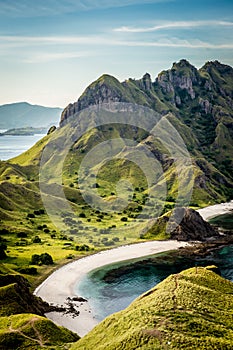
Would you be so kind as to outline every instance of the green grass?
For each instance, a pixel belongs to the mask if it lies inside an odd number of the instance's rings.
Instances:
[[[232,313],[233,303],[233,283],[222,278],[207,268],[198,267],[186,270],[176,275],[172,275],[152,289],[136,299],[131,305],[124,310],[108,317],[98,325],[88,334],[78,342],[71,347],[72,350],[90,350],[94,348],[97,350],[139,349],[143,350],[154,349],[204,349],[208,350],[217,349],[231,349],[233,346],[233,317]]]
[[[1,349],[5,350],[9,350],[42,349],[46,348],[49,349],[53,349],[67,343],[73,342],[78,340],[78,336],[65,328],[56,326],[53,322],[43,317],[37,315],[31,314],[22,314],[18,315],[14,315],[7,317],[0,317],[0,339]]]

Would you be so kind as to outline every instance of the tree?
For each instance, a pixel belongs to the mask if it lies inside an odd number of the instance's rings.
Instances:
[[[53,264],[53,260],[51,255],[47,253],[44,253],[40,255],[36,254],[32,255],[31,260],[31,264],[36,265],[51,265]]]
[[[39,265],[40,263],[40,255],[36,254],[33,254],[31,258],[31,264],[35,265]]]

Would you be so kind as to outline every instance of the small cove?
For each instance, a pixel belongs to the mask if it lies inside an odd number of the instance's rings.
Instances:
[[[92,271],[84,277],[76,288],[77,294],[87,298],[91,307],[95,318],[100,321],[110,314],[121,310],[128,306],[131,302],[141,294],[153,287],[171,274],[177,273],[187,268],[195,266],[205,266],[215,264],[219,269],[222,276],[233,281],[233,244],[212,252],[206,258],[198,258],[178,257],[170,252],[162,253],[152,256],[139,259],[111,264]],[[212,223],[228,229],[233,229],[233,215],[232,213],[219,216],[211,220]],[[224,224],[227,220],[227,228]]]

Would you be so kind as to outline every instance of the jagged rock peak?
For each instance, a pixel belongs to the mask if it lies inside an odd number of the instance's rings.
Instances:
[[[166,71],[162,71],[158,76],[156,82],[162,89],[166,93],[171,94],[171,101],[173,104],[180,105],[181,101],[179,95],[175,91],[177,88],[181,90],[186,90],[189,96],[193,99],[196,97],[193,87],[193,85],[199,80],[198,71],[194,66],[192,66],[187,60],[183,59],[177,63],[173,63],[172,69]]]
[[[148,91],[152,89],[152,82],[151,77],[149,73],[146,73],[146,75],[145,73],[140,81],[140,86],[143,90]]]
[[[217,60],[213,60],[215,61],[207,61],[201,69],[212,67],[215,68],[219,69],[223,70],[221,69],[227,69],[225,68],[232,70],[233,70],[233,68],[230,66],[222,63]]]
[[[214,237],[218,237],[219,235],[218,231],[202,218],[200,214],[196,211],[190,208],[185,208],[181,207],[174,210],[173,217],[174,221],[173,224],[171,223],[171,238],[174,239],[187,241],[192,240],[204,241],[205,240]],[[172,226],[174,224],[175,229],[172,231]],[[182,216],[182,220],[179,224],[179,220]]]
[[[102,103],[117,102],[127,102],[124,96],[124,89],[119,81],[114,77],[108,74],[104,74],[99,78],[88,86],[77,102],[68,105],[64,110],[61,117],[61,126],[65,123],[68,118],[81,110],[93,105],[98,105]]]
[[[172,69],[177,68],[175,69],[179,68],[177,69],[182,68],[187,68],[196,70],[196,67],[191,64],[190,63],[189,61],[185,59],[182,59],[178,62],[174,62],[172,66]]]
[[[199,70],[201,71],[205,71],[209,73],[210,74],[215,70],[219,72],[222,75],[228,74],[232,76],[233,72],[233,68],[231,66],[224,64],[220,63],[220,62],[216,60],[214,61],[210,61],[206,62],[204,66]]]

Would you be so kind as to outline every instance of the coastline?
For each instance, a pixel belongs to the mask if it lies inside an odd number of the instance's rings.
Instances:
[[[208,220],[215,217],[220,215],[230,213],[232,210],[233,212],[233,200],[232,200],[229,202],[223,203],[210,206],[197,210],[204,220]]]
[[[95,319],[88,301],[73,301],[72,298],[76,296],[75,291],[75,287],[87,273],[97,268],[117,262],[131,260],[135,258],[145,257],[190,245],[186,242],[181,242],[169,240],[167,241],[151,241],[122,246],[108,250],[105,250],[92,255],[87,256],[63,266],[54,272],[40,285],[35,289],[34,294],[51,304],[66,307],[72,306],[76,314],[71,312],[66,313],[62,312],[50,312],[46,314],[48,318],[60,326],[64,326],[82,337],[97,325],[99,321]],[[198,210],[203,219],[207,220],[216,216],[228,213],[233,210],[233,201],[206,207]]]
[[[45,316],[60,326],[63,326],[75,332],[81,337],[88,333],[93,327],[99,323],[94,317],[88,301],[73,301],[72,298],[76,296],[75,291],[75,287],[82,279],[86,274],[95,269],[103,266],[117,262],[130,260],[136,258],[145,257],[168,251],[177,249],[188,245],[188,243],[170,240],[166,241],[152,241],[122,246],[113,249],[107,250],[91,255],[87,256],[63,266],[54,272],[40,285],[35,289],[34,294],[51,304],[65,307],[69,305],[70,303],[79,314],[70,313],[64,314],[64,312],[49,312]]]

